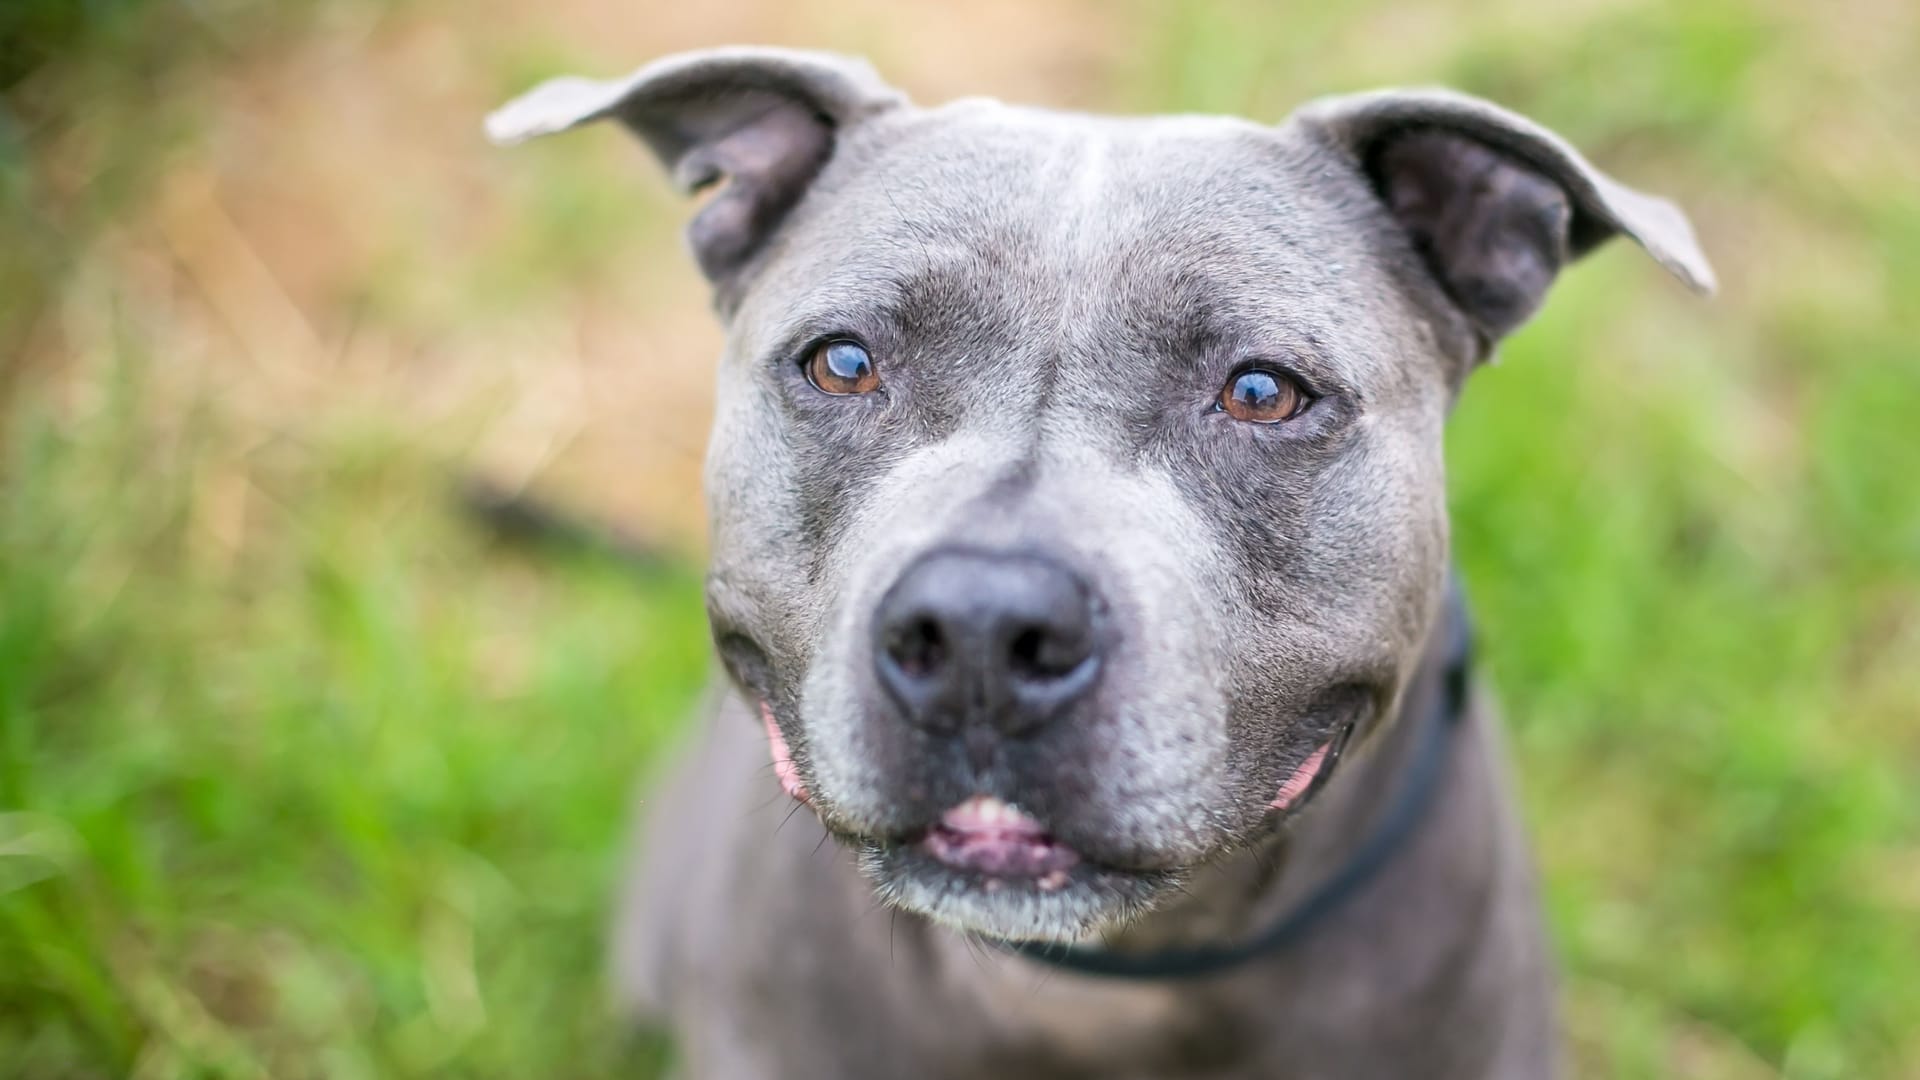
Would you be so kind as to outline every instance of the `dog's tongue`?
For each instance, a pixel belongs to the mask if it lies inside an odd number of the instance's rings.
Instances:
[[[929,854],[946,865],[999,878],[1038,878],[1043,887],[1064,885],[1067,871],[1081,860],[1077,852],[1050,837],[1039,823],[1015,807],[991,796],[977,795],[948,810],[928,831],[924,844]]]

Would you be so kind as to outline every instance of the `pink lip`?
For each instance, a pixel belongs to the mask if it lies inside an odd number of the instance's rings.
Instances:
[[[1322,769],[1332,743],[1330,742],[1320,746],[1281,786],[1278,793],[1269,805],[1274,809],[1285,810],[1303,795],[1310,787]]]
[[[789,796],[803,804],[810,804],[810,799],[787,744],[774,719],[770,706],[764,700],[758,707],[768,741],[771,760],[780,785]]]

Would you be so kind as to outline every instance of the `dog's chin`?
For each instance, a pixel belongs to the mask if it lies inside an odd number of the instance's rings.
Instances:
[[[1072,865],[1036,873],[999,874],[949,865],[926,850],[926,845],[863,840],[858,842],[860,868],[874,883],[879,897],[886,903],[956,929],[1008,941],[1070,944],[1109,931],[1151,910],[1159,900],[1179,887],[1180,874],[1167,870],[1138,871],[1109,867],[1081,860]]]

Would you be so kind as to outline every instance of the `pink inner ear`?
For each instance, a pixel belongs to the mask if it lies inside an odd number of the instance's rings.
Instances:
[[[802,803],[810,803],[806,789],[799,776],[797,767],[792,759],[790,750],[774,719],[770,706],[764,700],[759,707],[769,745],[770,755],[776,776],[782,787],[789,796]]]
[[[790,208],[797,202],[832,152],[833,129],[817,113],[801,105],[759,93],[730,97],[725,108],[698,133],[704,138],[673,169],[688,185],[699,189],[719,179],[725,181],[689,225],[689,241],[705,275],[716,281],[738,269],[757,251]]]
[[[1278,793],[1270,805],[1276,809],[1285,810],[1307,791],[1323,766],[1330,744],[1323,744],[1282,784]]]

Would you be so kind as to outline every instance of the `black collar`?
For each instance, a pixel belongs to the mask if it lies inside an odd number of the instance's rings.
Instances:
[[[1433,705],[1418,719],[1424,728],[1410,765],[1405,769],[1398,796],[1371,834],[1355,850],[1351,858],[1300,903],[1257,936],[1235,945],[1171,949],[1139,955],[1039,942],[1005,942],[1003,947],[1036,961],[1085,975],[1130,978],[1188,978],[1215,975],[1282,949],[1297,941],[1366,885],[1392,859],[1426,817],[1438,791],[1448,749],[1466,711],[1471,663],[1471,635],[1463,604],[1451,597],[1445,617],[1446,661]]]

